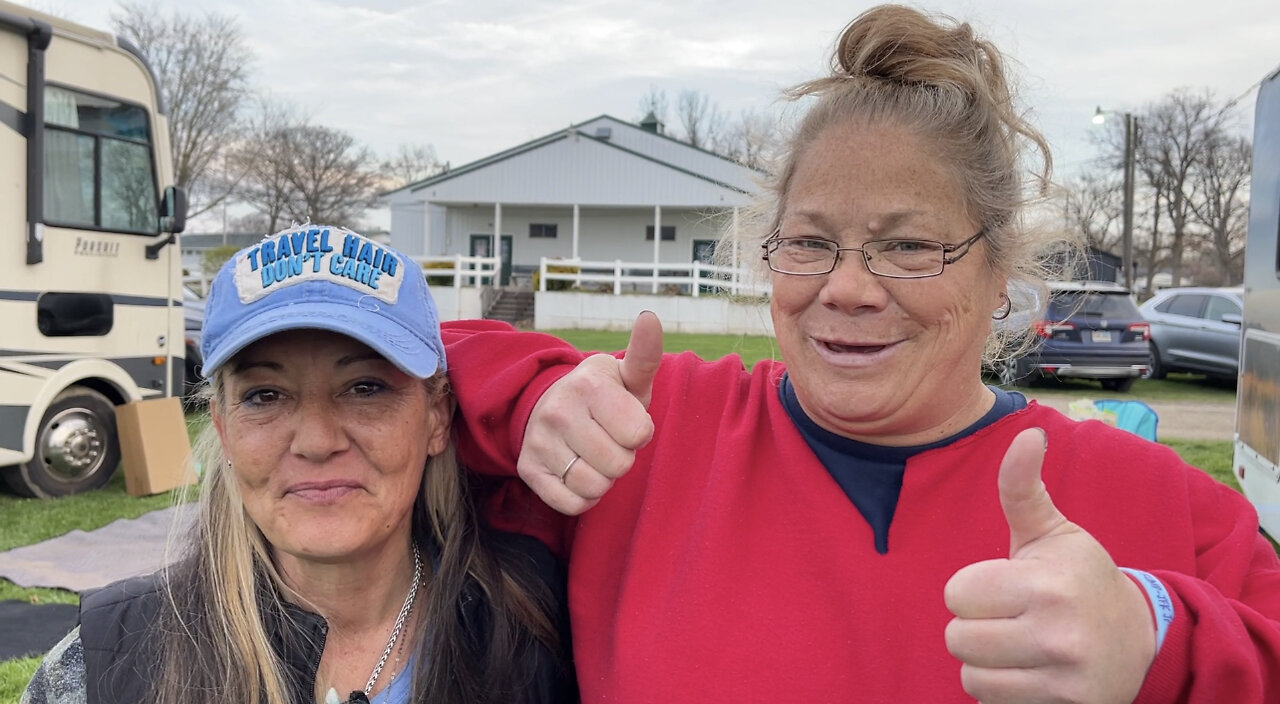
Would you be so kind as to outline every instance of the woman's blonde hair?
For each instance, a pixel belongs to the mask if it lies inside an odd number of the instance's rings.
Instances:
[[[238,486],[212,422],[208,422],[196,440],[193,454],[203,470],[196,522],[187,540],[184,558],[170,564],[163,573],[166,604],[158,621],[160,663],[153,685],[157,704],[203,703],[288,704],[298,683],[288,681],[287,669],[273,651],[265,624],[274,619],[289,619],[281,601],[290,592],[276,568],[266,538],[246,514]],[[429,458],[413,511],[413,540],[431,547],[430,584],[423,594],[424,613],[417,639],[427,648],[414,673],[414,701],[491,702],[511,691],[517,651],[538,640],[553,653],[565,652],[551,617],[557,607],[547,587],[505,558],[476,515],[468,475],[457,462],[452,439],[444,451]],[[467,580],[477,583],[490,608],[488,651],[476,653],[472,644],[474,624],[461,623],[460,597]],[[432,401],[452,395],[446,375],[439,373],[423,382]],[[215,374],[204,395],[213,410],[224,407],[222,370]]]
[[[1026,205],[1046,194],[1052,167],[1051,151],[1042,135],[1018,112],[1001,53],[991,42],[977,37],[969,25],[941,15],[932,16],[908,7],[883,4],[860,15],[844,28],[833,55],[830,75],[797,85],[785,94],[791,100],[808,99],[812,102],[777,155],[759,201],[747,212],[747,225],[725,235],[746,253],[777,230],[797,165],[811,144],[830,126],[840,124],[887,124],[907,129],[926,140],[938,159],[956,180],[970,216],[984,228],[986,260],[994,273],[1007,277],[1017,297],[1026,299],[1025,289],[1044,292],[1044,280],[1052,275],[1045,262],[1079,250],[1076,242],[1061,235],[1029,227],[1022,216]],[[1018,342],[1025,332],[998,326],[986,349],[989,357]],[[1024,184],[1024,156],[1038,156],[1039,166],[1032,174],[1033,189]],[[733,242],[716,250],[734,252]]]

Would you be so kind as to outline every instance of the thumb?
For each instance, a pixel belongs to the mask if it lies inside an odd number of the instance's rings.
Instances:
[[[620,373],[623,384],[645,407],[649,405],[653,380],[659,368],[663,350],[663,333],[661,323],[656,314],[650,311],[642,311],[636,320],[624,356],[620,364]]]
[[[1041,480],[1041,471],[1048,438],[1041,428],[1031,428],[1021,432],[1012,440],[999,469],[998,482],[1000,500],[1010,531],[1010,558],[1014,558],[1023,547],[1051,533],[1067,521],[1054,505]]]

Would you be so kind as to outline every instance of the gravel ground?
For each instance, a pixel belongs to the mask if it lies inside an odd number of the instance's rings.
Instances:
[[[1234,436],[1235,416],[1235,404],[1230,402],[1168,401],[1154,402],[1144,401],[1154,409],[1159,417],[1157,432],[1160,438],[1232,440]],[[1039,403],[1066,413],[1069,403],[1076,399],[1060,396],[1041,396],[1028,395]]]

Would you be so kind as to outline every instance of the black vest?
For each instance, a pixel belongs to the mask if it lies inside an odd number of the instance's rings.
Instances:
[[[87,704],[133,704],[150,701],[152,686],[160,664],[158,641],[153,636],[166,595],[159,574],[120,581],[82,595],[80,610],[80,638],[84,648]],[[328,624],[320,616],[285,603],[288,614],[270,612],[264,625],[274,651],[284,665],[292,688],[292,700],[300,704],[313,704],[313,687]],[[517,694],[519,704],[553,704],[577,702],[577,689],[573,671],[541,644],[532,644],[521,653],[516,664],[528,685]],[[524,536],[504,535],[502,542],[514,547],[531,562],[535,575],[552,589],[558,613],[553,616],[566,654],[570,652],[564,570],[542,543]],[[488,611],[482,589],[469,582],[462,597],[463,618],[479,641],[488,633]]]

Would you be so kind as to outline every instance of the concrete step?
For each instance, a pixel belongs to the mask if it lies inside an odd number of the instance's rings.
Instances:
[[[500,320],[511,323],[532,319],[534,311],[534,292],[525,290],[516,291],[504,290],[499,293],[498,297],[491,305],[489,309],[485,314],[485,318]]]

